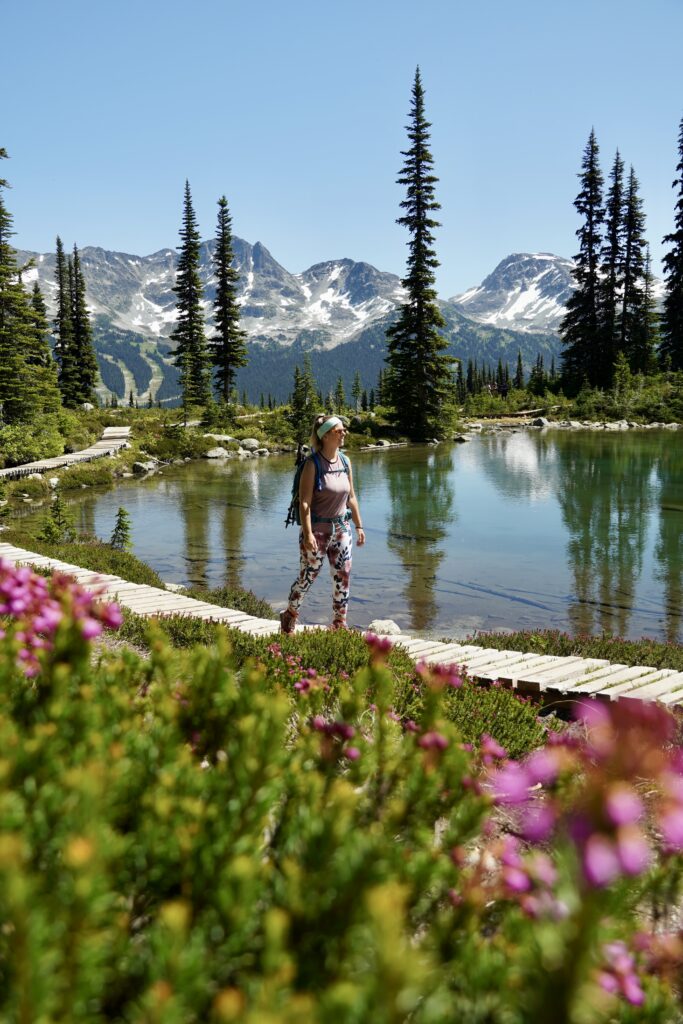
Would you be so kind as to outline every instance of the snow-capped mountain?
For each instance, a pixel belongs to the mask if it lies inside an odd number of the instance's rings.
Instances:
[[[564,312],[564,307],[573,290],[572,268],[574,263],[569,259],[547,253],[519,254],[507,256],[480,285],[454,297],[451,301],[464,315],[480,323],[527,332],[556,332]]]
[[[238,297],[242,310],[242,324],[252,341],[290,345],[304,332],[315,332],[316,347],[330,348],[348,339],[372,322],[388,314],[404,297],[398,276],[384,273],[365,263],[344,259],[317,264],[295,276],[279,264],[259,241],[253,245],[234,237],[235,265],[240,275]],[[142,335],[146,340],[168,339],[176,319],[174,284],[177,253],[169,248],[143,257],[86,246],[80,253],[89,307],[94,317],[101,317],[112,327]],[[54,315],[56,295],[54,254],[18,253],[21,262],[33,255],[36,265],[24,274],[24,283],[30,286],[37,279],[46,298],[50,315]],[[212,240],[201,245],[200,275],[205,292],[206,321],[210,324],[216,285],[211,259],[215,244]]]
[[[565,312],[565,305],[574,290],[573,272],[573,260],[548,253],[517,253],[506,257],[482,283],[449,301],[467,317],[482,324],[529,333],[558,333],[560,323]],[[664,294],[664,283],[656,278],[653,284],[653,296],[659,304]]]

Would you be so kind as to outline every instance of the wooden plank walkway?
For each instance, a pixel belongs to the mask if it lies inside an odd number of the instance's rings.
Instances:
[[[482,683],[497,681],[521,694],[530,695],[543,701],[583,700],[593,698],[605,701],[632,699],[658,702],[666,706],[683,705],[683,672],[644,666],[630,667],[601,660],[533,654],[454,643],[448,644],[399,634],[386,637],[393,643],[401,645],[414,660],[434,664],[453,664],[464,667],[470,677]],[[0,557],[17,564],[30,564],[68,574],[89,590],[101,588],[106,597],[139,614],[148,617],[180,614],[215,622],[255,635],[275,635],[280,630],[278,621],[250,616],[240,611],[206,603],[177,593],[145,585],[131,583],[113,575],[101,574],[0,542]],[[324,628],[317,626],[298,626],[297,630]]]
[[[56,468],[67,467],[78,463],[91,461],[95,459],[113,454],[128,443],[131,427],[127,426],[106,427],[100,440],[88,448],[77,452],[29,463],[14,467],[0,469],[0,479],[10,479],[19,478],[35,473],[44,473]]]

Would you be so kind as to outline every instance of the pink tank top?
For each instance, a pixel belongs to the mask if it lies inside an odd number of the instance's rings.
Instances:
[[[350,486],[349,474],[345,470],[340,455],[333,463],[329,463],[320,453],[319,457],[323,472],[322,482],[323,486],[321,491],[314,488],[311,509],[313,515],[328,519],[335,518],[341,516],[346,512]]]

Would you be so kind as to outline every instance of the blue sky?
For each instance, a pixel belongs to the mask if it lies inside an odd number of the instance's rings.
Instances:
[[[286,268],[296,273],[319,261],[347,256],[401,274],[405,264],[406,231],[395,224],[403,191],[397,184],[415,66],[422,67],[443,227],[437,232],[438,292],[445,298],[476,284],[509,252],[548,251],[571,257],[575,251],[577,171],[591,126],[595,127],[606,176],[617,146],[639,176],[656,274],[662,253],[661,237],[672,229],[677,130],[683,111],[683,0],[481,0],[478,4],[456,0],[349,0],[336,4],[298,0],[262,0],[258,2],[151,0],[24,0],[5,3],[2,14],[4,101],[0,137],[11,158],[2,168],[13,187],[6,200],[15,220],[16,246],[47,252],[58,232],[66,244],[93,245],[143,255],[177,243],[185,178],[189,179],[203,238],[214,234],[217,197],[228,195],[235,233],[250,242],[261,241]]]

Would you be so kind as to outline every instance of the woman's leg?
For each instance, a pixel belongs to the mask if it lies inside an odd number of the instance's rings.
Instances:
[[[336,527],[327,550],[328,557],[333,585],[333,628],[346,628],[346,622],[349,598],[350,575],[352,560],[352,534],[349,524]]]
[[[305,595],[317,577],[322,566],[330,537],[327,533],[313,531],[318,545],[318,550],[314,552],[307,549],[303,542],[303,532],[300,532],[299,542],[300,554],[300,572],[290,591],[288,603],[288,610],[290,614],[296,617]]]

